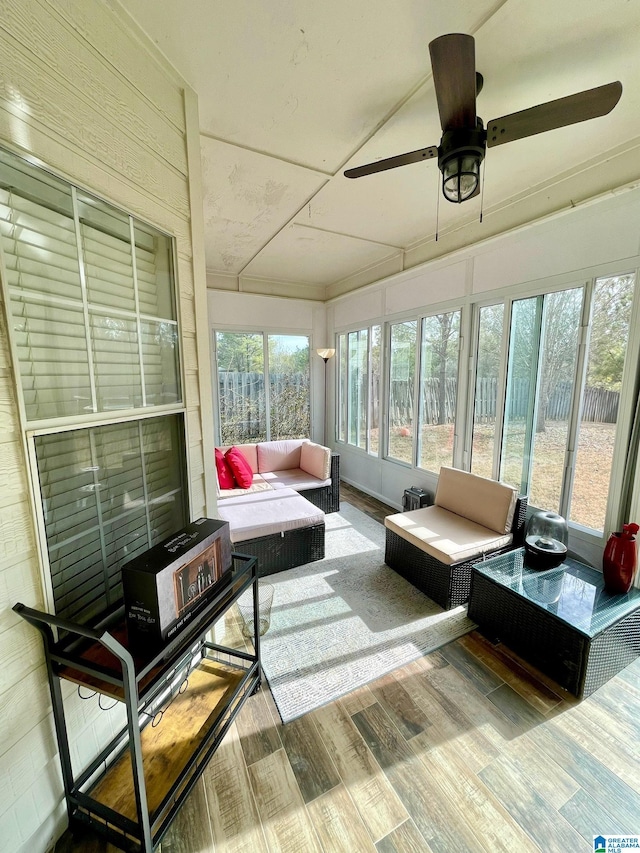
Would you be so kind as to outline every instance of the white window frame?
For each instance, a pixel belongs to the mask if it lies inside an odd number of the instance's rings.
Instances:
[[[268,338],[274,336],[307,338],[309,347],[309,404],[310,430],[313,429],[314,374],[312,363],[313,352],[312,345],[312,334],[310,330],[302,330],[298,331],[257,328],[224,327],[215,326],[211,328],[212,384],[213,399],[215,403],[214,410],[214,432],[216,447],[221,445],[222,426],[220,416],[219,382],[218,375],[217,334],[256,335],[262,335],[263,361],[263,369],[265,380],[265,431],[268,441],[271,433],[270,386],[268,379],[269,356],[268,351]]]
[[[187,413],[184,392],[186,384],[179,291],[177,254],[175,237],[153,223],[142,219],[89,189],[80,187],[8,149],[3,149],[9,154],[27,163],[30,168],[52,175],[57,182],[65,183],[71,189],[77,240],[81,241],[78,225],[77,192],[79,191],[102,201],[119,212],[129,217],[130,233],[133,237],[135,222],[152,227],[168,239],[171,250],[173,299],[177,334],[177,373],[180,400],[174,403],[124,409],[113,412],[95,411],[81,414],[28,421],[20,372],[20,363],[14,329],[14,324],[4,251],[0,240],[0,291],[5,308],[9,353],[14,372],[14,386],[17,400],[21,439],[27,465],[27,478],[30,500],[37,533],[36,548],[46,609],[54,614],[55,606],[47,543],[44,513],[40,495],[35,439],[39,435],[54,434],[103,426],[142,421],[163,416],[176,415],[181,416],[183,433],[182,438],[185,455],[185,467],[183,471],[185,516],[190,517],[190,473]],[[86,290],[82,248],[78,246],[79,272],[85,306],[85,331],[89,328],[86,307]],[[91,351],[89,346],[87,351],[92,387],[92,402],[96,401]],[[138,333],[141,319],[156,321],[166,319],[148,315],[137,318]],[[144,372],[141,377],[144,398]],[[135,302],[138,307],[138,294],[135,290]]]

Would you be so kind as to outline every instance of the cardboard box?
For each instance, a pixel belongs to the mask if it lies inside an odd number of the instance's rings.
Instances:
[[[124,565],[122,569],[123,593],[129,642],[132,647],[153,647],[169,641],[204,607],[226,579],[224,575],[232,566],[231,547],[228,522],[201,518]]]

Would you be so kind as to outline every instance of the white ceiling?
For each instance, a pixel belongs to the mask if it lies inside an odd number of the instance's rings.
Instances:
[[[616,187],[640,178],[640,2],[636,0],[327,0],[119,0],[199,96],[207,270],[216,286],[324,299]],[[440,198],[440,175],[436,161],[419,163],[351,181],[343,177],[343,168],[439,143],[441,133],[431,75],[428,42],[447,32],[467,32],[476,38],[476,66],[485,78],[477,113],[487,120],[615,80],[623,81],[623,98],[610,115],[488,150],[486,159],[483,197],[455,206]],[[439,207],[439,241],[434,241]]]

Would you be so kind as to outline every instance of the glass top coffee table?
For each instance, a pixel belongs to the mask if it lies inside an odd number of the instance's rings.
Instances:
[[[576,696],[585,698],[640,655],[640,589],[633,588],[625,595],[613,595],[605,592],[602,573],[568,557],[558,568],[539,571],[527,567],[524,549],[520,548],[473,566],[468,614],[491,639],[503,642]]]

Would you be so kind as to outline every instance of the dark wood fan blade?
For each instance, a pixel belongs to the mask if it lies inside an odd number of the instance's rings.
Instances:
[[[611,83],[539,105],[528,109],[491,120],[487,125],[487,146],[492,147],[554,129],[608,114],[617,105],[622,93],[622,84],[617,81]]]
[[[429,147],[388,158],[373,162],[362,166],[349,169],[344,172],[345,177],[352,178],[356,178],[367,175],[432,158],[437,157],[438,153],[438,148],[434,146]]]
[[[442,129],[470,128],[476,129],[476,92],[475,43],[473,37],[465,34],[448,34],[437,38],[429,44],[434,83]]]

